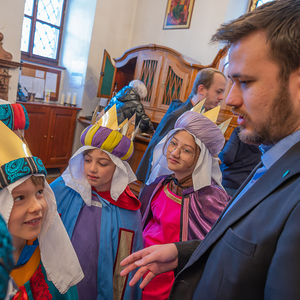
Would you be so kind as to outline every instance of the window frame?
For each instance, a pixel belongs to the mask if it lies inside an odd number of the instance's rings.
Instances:
[[[61,19],[60,26],[54,25],[50,23],[40,20],[37,19],[37,13],[38,1],[40,0],[34,0],[33,3],[33,11],[32,16],[26,15],[24,12],[23,23],[25,17],[31,19],[31,25],[29,39],[29,47],[28,52],[21,51],[21,59],[28,61],[53,65],[57,66],[59,62],[60,52],[62,40],[62,36],[65,14],[67,0],[63,0]],[[34,33],[35,35],[36,22],[40,22],[49,26],[54,27],[59,30],[58,44],[57,47],[56,59],[49,58],[34,54],[33,55]]]
[[[248,9],[249,12],[255,9],[258,1],[260,0],[252,0],[250,1],[249,10]],[[272,1],[274,0],[270,0]]]

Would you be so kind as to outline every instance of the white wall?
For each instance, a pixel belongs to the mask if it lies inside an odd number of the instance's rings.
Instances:
[[[132,31],[137,0],[128,0],[124,1],[116,0],[112,0],[106,1],[102,0],[98,0],[95,12],[95,16],[87,64],[86,75],[85,80],[93,79],[97,87],[98,87],[104,48],[108,51],[112,57],[118,57],[126,50],[130,48],[130,39]],[[95,97],[94,99],[90,100],[85,92],[83,92],[81,105],[82,109],[80,113],[81,116],[91,115],[99,102],[99,98]],[[80,141],[80,135],[84,127],[82,124],[78,123],[76,128],[73,149],[73,153],[81,146]]]
[[[84,107],[82,101],[84,93],[84,87],[83,85],[85,81],[88,65],[88,59],[93,28],[97,0],[89,0],[88,2],[85,0],[73,0],[67,2],[67,12],[64,27],[60,60],[60,65],[66,68],[64,72],[64,77],[62,84],[61,90],[66,96],[68,92],[77,94],[76,101],[78,107]],[[70,82],[71,72],[77,72],[82,73],[82,85],[74,87],[69,84]],[[80,134],[84,127],[77,121],[75,131],[76,133],[73,145],[75,145],[74,152],[80,145],[79,140]],[[79,69],[81,65],[83,69]]]
[[[195,0],[191,21],[189,29],[174,29],[162,30],[167,4],[167,0],[139,0],[137,6],[137,11],[134,24],[132,38],[130,45],[132,47],[145,44],[154,43],[170,47],[185,55],[190,57],[198,61],[204,65],[210,64],[213,60],[218,50],[218,45],[208,45],[211,37],[215,31],[223,22],[237,17],[246,12],[248,0]]]
[[[25,0],[0,0],[0,32],[4,34],[3,45],[4,50],[12,54],[13,58],[11,61],[20,62],[21,54],[20,47],[21,43],[22,29],[22,25],[24,13]],[[15,69],[9,69],[9,73],[12,77],[10,79],[9,83],[10,89],[8,95],[8,100],[12,103],[16,101],[17,87],[18,86],[19,68]]]

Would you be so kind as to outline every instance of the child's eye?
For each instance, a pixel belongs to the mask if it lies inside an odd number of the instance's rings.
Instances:
[[[37,194],[39,195],[43,195],[44,190],[42,189],[38,191]]]
[[[14,201],[16,202],[20,201],[24,199],[24,196],[19,196],[15,198]]]
[[[169,143],[174,146],[176,146],[176,142],[172,141]]]
[[[90,162],[90,159],[84,159],[85,162]]]
[[[39,199],[44,197],[44,191],[45,190],[41,189],[36,193],[36,198]]]

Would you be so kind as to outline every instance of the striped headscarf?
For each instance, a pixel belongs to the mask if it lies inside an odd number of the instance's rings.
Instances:
[[[81,134],[81,142],[83,146],[92,146],[108,152],[118,157],[122,160],[125,161],[129,160],[133,153],[134,148],[133,143],[130,139],[119,132],[106,127],[99,126],[96,122],[96,124],[88,126]]]

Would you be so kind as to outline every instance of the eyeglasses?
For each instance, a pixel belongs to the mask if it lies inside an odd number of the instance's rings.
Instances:
[[[171,153],[173,152],[178,148],[178,149],[179,151],[180,158],[184,161],[188,161],[191,157],[194,157],[194,155],[189,149],[184,147],[180,148],[179,149],[178,146],[178,143],[172,140],[171,140],[167,148],[167,151]]]

